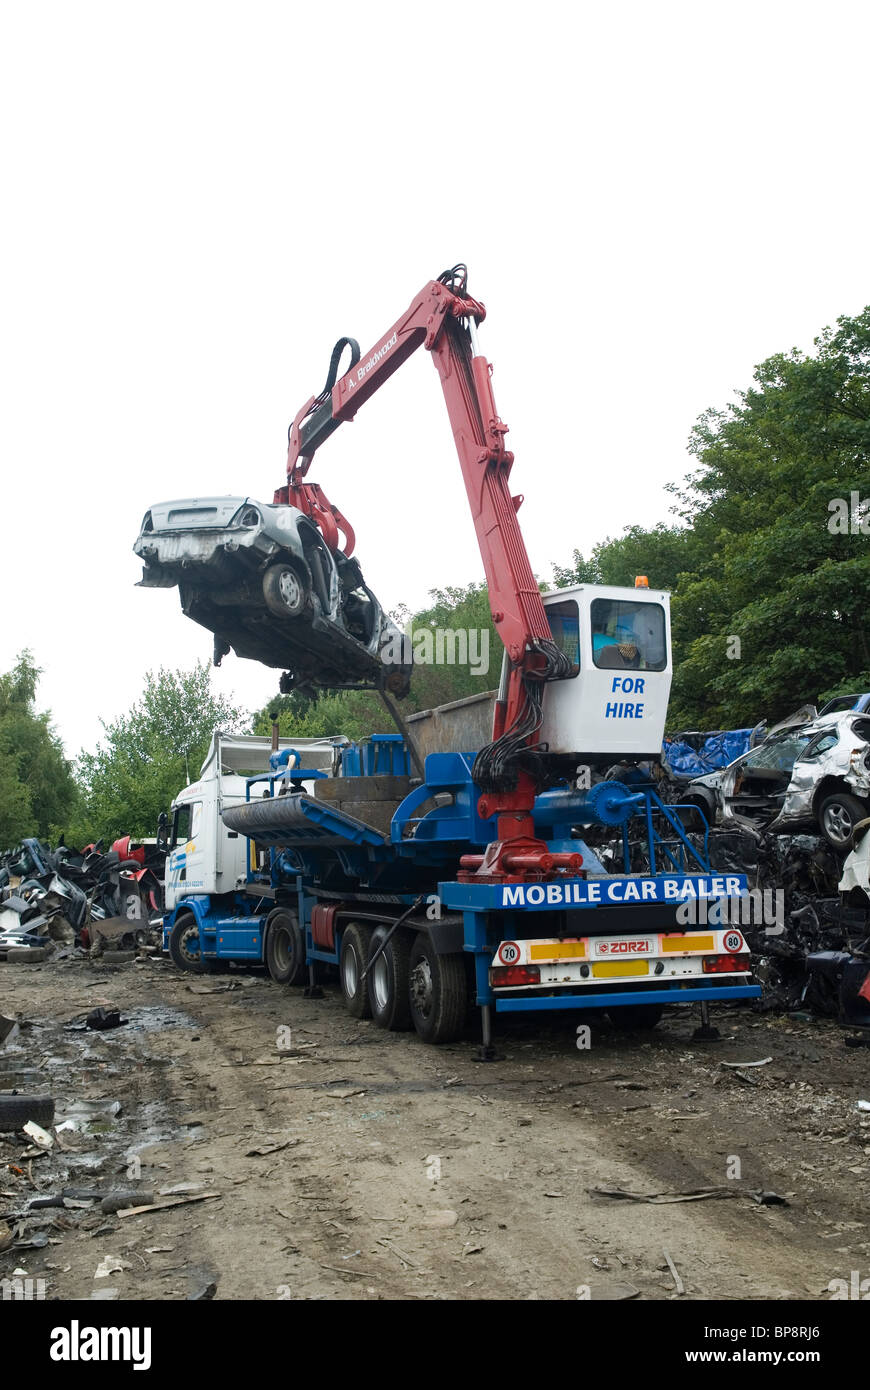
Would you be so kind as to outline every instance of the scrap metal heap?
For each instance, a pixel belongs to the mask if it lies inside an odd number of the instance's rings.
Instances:
[[[765,993],[749,1007],[772,1014],[803,1009],[836,1018],[847,1027],[870,1028],[870,842],[863,832],[856,837],[856,849],[847,855],[836,851],[820,834],[774,834],[746,824],[740,828],[714,828],[706,835],[688,829],[687,838],[708,856],[712,870],[746,874],[750,897],[737,904],[730,922],[742,932],[751,951],[754,973]],[[604,865],[613,872],[621,866],[627,852],[624,838],[603,827],[586,833]],[[648,869],[646,842],[638,826],[630,825],[627,838],[629,862],[636,873]]]
[[[15,849],[0,856],[0,959],[5,959],[8,950],[54,951],[58,947],[85,947],[97,955],[106,944],[136,946],[147,942],[152,927],[161,921],[163,868],[166,850],[159,844],[138,844],[125,835],[104,852],[101,842],[89,845],[81,853],[61,844],[55,851],[36,838],[27,838]]]

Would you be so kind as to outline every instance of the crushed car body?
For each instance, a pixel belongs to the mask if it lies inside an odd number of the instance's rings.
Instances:
[[[409,690],[410,666],[387,660],[399,652],[404,659],[409,645],[365,583],[358,560],[328,547],[315,524],[295,506],[260,503],[250,497],[189,498],[156,504],[146,513],[133,551],[144,561],[142,587],[178,587],[183,612],[213,634],[215,665],[229,652],[287,672],[281,689],[382,684],[390,692],[401,697]]]
[[[848,849],[856,825],[870,814],[870,716],[852,711],[833,713],[772,732],[766,740],[739,757],[725,769],[692,780],[686,788],[685,801],[702,809],[709,821],[735,825],[746,819],[772,832],[814,826],[838,849]]]

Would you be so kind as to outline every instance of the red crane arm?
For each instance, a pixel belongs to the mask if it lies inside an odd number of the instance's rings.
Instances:
[[[477,301],[459,295],[442,282],[432,280],[385,335],[320,397],[311,397],[291,425],[287,464],[288,485],[277,492],[274,500],[299,506],[320,523],[325,510],[334,521],[321,526],[328,544],[336,548],[338,530],[348,537],[349,527],[340,513],[327,502],[320,485],[303,482],[316,450],[344,422],[353,419],[357,411],[421,345],[430,350],[436,362],[468,496],[488,587],[493,618],[513,664],[522,662],[529,644],[550,637],[550,631],[516,516],[522,497],[512,497],[508,485],[514,455],[505,448],[506,426],[498,416],[491,385],[491,366],[474,348],[475,333],[466,325],[484,319],[485,307]]]
[[[474,775],[485,794],[480,801],[481,815],[498,814],[498,841],[489,847],[482,864],[467,862],[466,869],[497,878],[550,874],[554,868],[578,868],[579,855],[548,855],[546,845],[534,837],[531,815],[536,783],[529,766],[541,720],[541,681],[569,674],[568,661],[556,650],[517,519],[521,497],[511,495],[508,483],[514,455],[504,447],[507,428],[497,413],[491,383],[491,367],[476,347],[476,325],[486,316],[484,305],[465,295],[464,266],[425,285],[406,311],[365,356],[353,340],[343,339],[336,346],[326,387],[301,408],[289,431],[286,485],[276,491],[274,501],[298,506],[317,522],[328,545],[337,549],[339,531],[347,537],[346,554],[353,547],[353,530],[317,485],[303,481],[318,448],[343,422],[348,421],[420,345],[431,351],[438,370],[463,475],[485,573],[492,616],[508,654],[511,668],[506,699],[496,705],[493,740],[478,756]],[[336,380],[339,353],[350,344],[352,367]]]

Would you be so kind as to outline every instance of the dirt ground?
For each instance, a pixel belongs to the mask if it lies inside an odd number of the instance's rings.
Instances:
[[[475,1038],[439,1049],[349,1018],[333,985],[317,1001],[276,985],[259,973],[191,977],[158,958],[114,967],[81,960],[33,965],[0,965],[0,1011],[27,1024],[0,1051],[0,1085],[56,1097],[61,1149],[31,1157],[22,1135],[0,1135],[0,1207],[19,1242],[0,1255],[0,1280],[18,1270],[45,1282],[45,1297],[147,1299],[654,1299],[828,1299],[830,1280],[870,1275],[867,1199],[870,1174],[870,1118],[855,1102],[870,1098],[870,1050],[845,1048],[841,1029],[823,1020],[719,1011],[720,1042],[692,1041],[696,1017],[674,1012],[653,1033],[633,1034],[594,1024],[590,1049],[577,1048],[577,1016],[499,1024],[500,1061],[475,1061]],[[32,1197],[59,1194],[63,1189],[136,1190],[162,1203],[181,1196],[209,1199],[121,1217],[87,1205],[46,1208],[15,1222]],[[69,1026],[97,1005],[120,1007],[128,1023],[104,1034]],[[720,1189],[708,1199],[654,1204],[593,1194],[594,1187],[646,1195]],[[120,1101],[120,1113],[76,1114],[77,1102]],[[719,1063],[769,1059],[739,1076]],[[759,1205],[752,1191],[774,1191],[787,1205]],[[99,1278],[94,1273],[106,1255],[124,1267]]]

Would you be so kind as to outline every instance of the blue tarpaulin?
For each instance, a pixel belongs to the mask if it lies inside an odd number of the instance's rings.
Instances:
[[[749,749],[753,729],[740,729],[712,733],[706,736],[699,749],[679,740],[665,740],[662,749],[662,759],[673,776],[682,779],[689,779],[725,768],[736,758]]]

